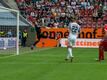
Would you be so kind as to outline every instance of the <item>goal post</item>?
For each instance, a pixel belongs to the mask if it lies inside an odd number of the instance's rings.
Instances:
[[[16,11],[17,15],[17,48],[16,46],[17,50],[17,55],[19,55],[19,11],[18,10]]]
[[[0,6],[0,46],[1,44],[0,49],[0,54],[6,54],[7,53],[19,55],[19,11],[17,10],[12,9]],[[11,30],[11,32],[8,31]]]

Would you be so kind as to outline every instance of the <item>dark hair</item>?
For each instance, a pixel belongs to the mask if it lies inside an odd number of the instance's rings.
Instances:
[[[75,17],[71,17],[70,20],[71,21],[73,22],[77,20],[76,19]]]
[[[104,24],[107,24],[107,20],[104,20]]]

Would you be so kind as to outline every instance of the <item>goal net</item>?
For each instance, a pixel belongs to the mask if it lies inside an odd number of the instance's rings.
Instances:
[[[19,11],[17,10],[7,8],[0,6],[0,55],[5,55],[9,54],[7,55],[14,54],[18,55],[19,53]]]

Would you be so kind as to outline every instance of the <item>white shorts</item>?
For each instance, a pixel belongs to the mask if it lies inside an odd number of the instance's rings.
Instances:
[[[69,36],[68,39],[68,46],[74,46],[76,41],[77,36],[75,35],[71,35],[73,36]]]

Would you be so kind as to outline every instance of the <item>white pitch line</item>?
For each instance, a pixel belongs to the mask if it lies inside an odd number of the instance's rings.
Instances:
[[[18,63],[14,62],[6,62],[4,63],[5,62],[1,63],[0,64],[30,64],[28,65],[32,64],[36,65],[37,64],[43,65],[44,64],[63,64],[61,65],[65,64],[68,65],[72,64],[77,65],[83,64],[84,65],[88,65],[86,64],[93,65],[91,64],[95,65],[93,64],[97,65],[95,64],[100,65],[107,65],[107,63],[103,63],[99,62],[91,63],[83,62],[85,63],[80,63],[76,62],[78,63],[74,62],[68,62],[70,63],[66,62],[59,62],[61,63],[53,62],[32,62],[28,63],[22,62],[16,62]]]
[[[50,48],[46,48],[40,49],[32,50],[28,52],[24,52],[18,55],[21,55],[34,52],[38,52],[51,49],[54,48],[54,47]],[[13,55],[6,56],[4,57],[0,57],[0,59],[3,59],[16,56],[19,56],[15,54]]]

